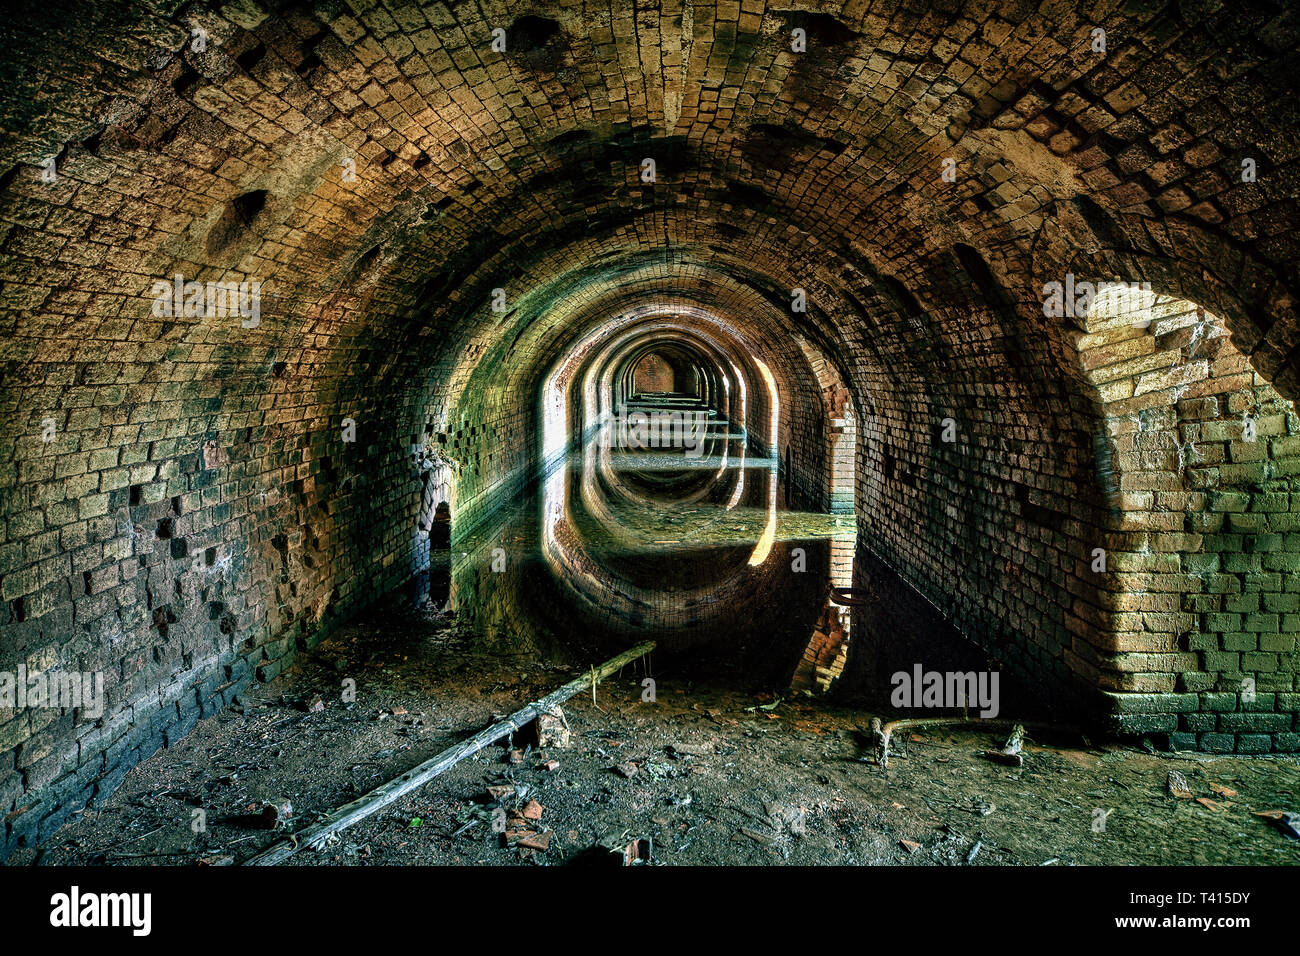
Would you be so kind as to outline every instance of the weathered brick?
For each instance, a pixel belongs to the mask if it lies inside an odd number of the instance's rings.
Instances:
[[[1293,119],[1270,78],[1287,75],[1295,37],[1286,18],[1252,20],[1233,6],[1199,4],[1190,20],[1123,4],[1105,16],[1117,44],[1103,63],[1074,56],[1097,12],[1085,4],[1028,5],[1011,20],[979,5],[842,5],[817,15],[754,2],[681,7],[556,1],[536,16],[549,27],[534,49],[493,50],[484,40],[515,15],[468,6],[152,5],[61,30],[55,20],[19,24],[7,56],[20,82],[0,90],[8,157],[0,182],[0,308],[7,317],[0,557],[0,670],[52,647],[76,657],[100,655],[117,680],[111,720],[140,717],[140,731],[101,737],[39,716],[25,724],[62,753],[80,742],[128,762],[183,734],[199,711],[278,674],[330,627],[427,568],[435,508],[447,504],[457,539],[527,493],[543,466],[545,382],[570,357],[559,407],[586,424],[633,367],[594,372],[614,334],[654,326],[727,355],[726,392],[749,435],[748,463],[773,461],[793,512],[843,511],[873,556],[841,555],[846,581],[877,559],[898,575],[898,590],[1057,698],[1088,706],[1115,690],[1123,729],[1230,752],[1204,717],[1292,714],[1300,608],[1300,322],[1283,278],[1294,275],[1297,208],[1286,198]],[[264,281],[263,316],[154,314],[154,285],[184,278]],[[675,626],[714,609],[675,590],[590,587],[611,631],[653,613]],[[1087,310],[1046,308],[1044,285],[1114,277],[1153,285],[1104,294]],[[507,599],[464,579],[460,615],[508,618]],[[22,828],[53,826],[86,780],[48,779],[58,798]],[[220,32],[207,54],[181,50],[194,21]],[[805,54],[784,50],[787,20],[814,24]],[[864,610],[849,643],[893,636]],[[1234,173],[1252,143],[1264,159],[1257,184]],[[1256,682],[1258,710],[1237,711],[1242,679]],[[769,392],[756,355],[774,380],[780,413],[769,435]],[[785,518],[775,547],[754,580],[784,561]],[[57,153],[58,177],[45,183],[38,164]],[[641,180],[644,157],[658,161],[654,182]],[[954,158],[955,182],[934,172]]]

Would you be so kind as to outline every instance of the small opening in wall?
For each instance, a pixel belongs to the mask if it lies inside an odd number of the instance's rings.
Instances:
[[[324,64],[318,53],[318,47],[328,36],[327,31],[322,30],[303,42],[301,48],[305,55],[303,61],[294,69],[300,76],[304,76],[314,69]]]
[[[787,31],[800,27],[806,30],[810,48],[821,47],[834,47],[849,44],[859,36],[845,24],[833,16],[823,13],[799,11],[789,11],[785,18]]]
[[[178,96],[183,96],[196,87],[201,82],[201,76],[195,71],[186,67],[178,76],[172,85],[174,90]]]
[[[449,504],[444,500],[437,505],[430,527],[430,548],[438,550],[446,550],[450,549],[451,533],[451,517]]]
[[[235,197],[229,201],[208,235],[206,245],[209,254],[218,254],[238,241],[251,227],[257,216],[264,210],[268,194],[266,190],[254,190]]]
[[[515,20],[508,32],[507,49],[518,52],[532,52],[540,49],[560,33],[560,25],[556,20],[530,15],[524,15]]]
[[[243,70],[250,72],[264,58],[266,50],[265,46],[259,43],[237,57],[236,61]]]

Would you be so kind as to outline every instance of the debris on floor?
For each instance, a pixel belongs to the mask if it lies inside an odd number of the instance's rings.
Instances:
[[[1036,739],[1029,758],[1013,775],[988,761],[979,727],[939,727],[895,740],[887,771],[862,762],[870,714],[825,698],[789,698],[773,711],[760,710],[754,700],[776,701],[760,688],[694,682],[657,667],[658,700],[648,704],[634,674],[603,683],[597,707],[583,694],[566,704],[561,725],[569,735],[540,749],[523,738],[465,759],[391,806],[293,857],[309,865],[795,864],[1024,865],[1219,863],[1300,865],[1297,815],[1283,810],[1300,791],[1300,757],[1179,756],[1111,746],[1078,748],[1077,741]],[[74,865],[174,863],[208,866],[242,862],[387,780],[393,779],[556,685],[557,662],[485,653],[474,638],[446,619],[390,616],[346,625],[272,684],[251,688],[243,707],[201,721],[191,734],[132,769],[115,795],[70,822],[45,847],[10,862]],[[340,659],[361,675],[356,705],[334,704]],[[1248,819],[1263,834],[1276,827],[1277,839],[1242,840]],[[207,829],[195,833],[190,813],[206,809]],[[417,718],[426,724],[415,737],[402,733]],[[587,672],[586,662],[574,662],[565,679]],[[326,707],[303,713],[318,694]]]
[[[1281,832],[1291,837],[1300,839],[1300,813],[1278,810],[1259,812],[1256,815],[1264,819]]]
[[[1166,784],[1167,792],[1172,796],[1178,799],[1191,799],[1193,795],[1183,774],[1176,770],[1172,769],[1168,771],[1166,778]]]
[[[984,753],[986,757],[999,763],[1014,767],[1021,767],[1024,763],[1024,757],[1022,751],[1025,733],[1024,727],[1019,724],[1015,724],[1007,740],[999,750],[986,750]]]

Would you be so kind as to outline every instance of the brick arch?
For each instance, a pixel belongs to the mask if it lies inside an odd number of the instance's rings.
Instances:
[[[1099,409],[1098,472],[1108,503],[1097,539],[1100,548],[1081,567],[1080,644],[1087,670],[1110,696],[1116,726],[1126,731],[1162,734],[1178,748],[1246,752],[1298,749],[1297,709],[1289,692],[1300,661],[1295,642],[1300,629],[1300,498],[1300,421],[1294,405],[1253,369],[1219,317],[1192,302],[1135,285],[1116,287],[1102,294],[1072,334],[1080,378],[1089,384]]]
[[[1221,318],[1236,346],[1283,395],[1294,399],[1300,392],[1296,363],[1300,355],[1300,298],[1282,265],[1258,254],[1220,228],[1175,214],[1157,225],[1131,216],[1115,215],[1113,229],[1104,237],[1096,236],[1088,222],[1068,206],[1058,203],[1052,230],[1042,231],[1030,257],[1033,275],[1041,281],[1062,281],[1067,273],[1119,282],[1143,282],[1186,300],[1201,303]]]

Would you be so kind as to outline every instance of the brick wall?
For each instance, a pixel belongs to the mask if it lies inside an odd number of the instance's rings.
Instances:
[[[639,361],[634,369],[633,390],[637,392],[672,392],[678,390],[673,370],[664,359],[652,353]]]

